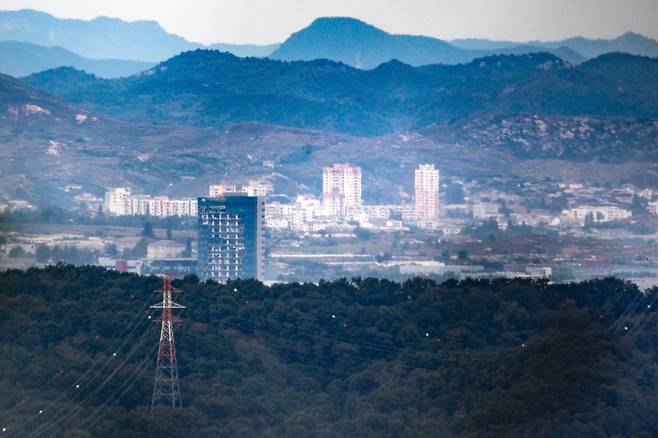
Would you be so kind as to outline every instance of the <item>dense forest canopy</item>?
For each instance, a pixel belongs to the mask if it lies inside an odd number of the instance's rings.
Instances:
[[[175,327],[184,409],[174,412],[166,408],[149,410],[158,333],[154,310],[147,307],[156,301],[161,279],[107,271],[100,268],[59,265],[27,270],[0,273],[0,426],[6,428],[4,436],[150,437],[265,436],[326,437],[359,436],[509,436],[609,436],[658,437],[658,367],[658,321],[655,317],[657,289],[643,294],[633,284],[611,279],[574,284],[553,284],[525,280],[451,281],[441,284],[419,279],[400,284],[374,279],[341,280],[316,284],[283,284],[267,287],[256,281],[237,281],[226,285],[200,282],[193,275],[173,284],[185,292],[175,299],[188,307],[177,313],[184,321]]]

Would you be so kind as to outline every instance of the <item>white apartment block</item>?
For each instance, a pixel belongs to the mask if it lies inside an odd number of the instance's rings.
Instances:
[[[129,206],[129,201],[131,196],[131,192],[130,188],[118,187],[113,189],[106,191],[104,199],[103,211],[106,213],[116,215],[124,215],[128,214]]]
[[[357,166],[353,166],[347,163],[337,163],[330,167],[323,167],[323,187],[322,204],[325,214],[334,217],[345,216],[347,208],[352,206],[361,205],[362,188],[361,183],[362,175],[361,168]]]
[[[415,207],[416,219],[421,222],[433,222],[438,220],[439,204],[439,171],[433,164],[421,164],[415,171],[415,182],[414,186],[415,190],[414,203]]]
[[[294,204],[285,204],[277,202],[267,203],[265,207],[265,222],[267,227],[278,229],[288,229],[305,232],[313,229],[313,225],[317,217],[322,215],[322,207],[320,201],[315,198],[300,195],[296,199]]]
[[[197,216],[197,198],[170,199],[166,196],[131,195],[130,189],[124,188],[115,188],[107,191],[105,195],[104,210],[107,214],[116,215],[139,215],[161,217],[176,216],[180,217],[185,216]]]
[[[227,193],[235,193],[241,191],[234,185],[223,183],[221,184],[211,184],[209,187],[209,197],[218,197],[223,195]]]
[[[351,206],[346,209],[346,216],[351,219],[360,221],[381,220],[391,219],[393,217],[398,217],[401,219],[406,221],[415,219],[415,207],[412,205],[399,204],[401,205],[390,204],[392,205],[367,205]]]
[[[160,217],[179,216],[177,217],[188,216],[197,216],[197,199],[192,198],[184,199],[170,199],[165,196],[158,196],[148,200],[148,215],[153,216]]]
[[[257,181],[249,181],[246,185],[238,186],[231,184],[222,183],[220,184],[211,184],[209,187],[209,197],[216,197],[221,196],[227,193],[245,193],[250,196],[266,197],[271,190],[271,186],[270,184]]]
[[[595,222],[604,222],[627,219],[633,215],[629,210],[622,209],[618,207],[609,205],[603,206],[580,206],[563,211],[561,216],[569,220],[575,221],[583,226],[588,218]]]

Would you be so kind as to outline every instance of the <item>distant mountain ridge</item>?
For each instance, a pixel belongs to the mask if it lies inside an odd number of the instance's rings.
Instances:
[[[390,34],[360,20],[348,17],[320,17],[308,26],[294,33],[282,43],[264,45],[219,43],[204,45],[167,32],[155,21],[141,21],[127,22],[116,18],[98,17],[92,20],[60,19],[46,13],[28,9],[15,11],[0,11],[0,41],[24,42],[48,48],[62,48],[89,60],[113,60],[157,63],[183,52],[203,48],[225,51],[241,57],[269,57],[279,60],[304,60],[329,59],[363,69],[371,69],[395,59],[414,66],[442,63],[447,64],[467,63],[477,58],[500,54],[522,54],[538,52],[547,52],[573,63],[579,63],[602,54],[616,51],[645,56],[658,57],[658,41],[630,32],[611,40],[594,40],[578,37],[560,41],[544,42],[540,41],[520,42],[470,39],[446,41],[426,36]],[[104,77],[120,76],[136,70],[137,66],[102,65],[92,66],[88,63],[61,62],[57,65],[45,64],[43,58],[56,59],[53,55],[41,55],[31,66],[16,54],[11,58],[7,57],[5,65],[16,63],[33,73],[42,66],[53,67],[70,65]]]
[[[70,66],[90,73],[103,78],[112,78],[131,75],[151,68],[155,64],[146,62],[112,59],[89,59],[81,57],[66,49],[59,47],[45,47],[23,42],[7,41],[0,41],[0,72],[11,76],[18,77],[26,76],[37,72],[63,66]]]
[[[457,47],[445,41],[427,36],[399,35],[390,34],[363,21],[348,17],[323,17],[315,20],[307,27],[294,33],[271,54],[269,58],[289,61],[300,60],[327,59],[344,63],[351,66],[364,69],[372,69],[383,63],[396,59],[404,63],[415,66],[434,64],[450,64],[467,63],[477,58],[497,54],[522,54],[536,52],[548,52],[572,62],[580,62],[585,59],[573,50],[561,47],[537,47],[526,44],[519,44],[494,50],[468,49]]]
[[[220,127],[237,122],[256,122],[361,135],[377,135],[420,128],[430,125],[446,125],[480,113],[518,114],[533,113],[545,115],[658,118],[658,59],[621,54],[608,54],[575,66],[549,54],[500,55],[481,58],[467,64],[413,67],[397,61],[388,62],[372,70],[361,70],[328,60],[284,62],[269,59],[241,58],[215,51],[197,50],[176,56],[140,75],[127,78],[104,80],[69,69],[50,70],[25,78],[29,84],[62,97],[78,105],[128,120],[180,124],[202,127]]]
[[[60,19],[46,13],[27,9],[15,11],[0,11],[0,40],[11,41],[23,41],[48,47],[57,46],[65,48],[83,57],[94,59],[121,59],[152,62],[157,62],[183,51],[192,49],[197,46],[176,35],[168,33],[155,21],[137,21],[129,23],[119,19],[104,17],[98,17],[92,20]]]
[[[199,43],[189,41],[177,35],[166,32],[156,21],[139,21],[127,22],[120,19],[101,16],[91,20],[61,19],[43,12],[27,9],[13,11],[0,11],[0,41],[14,41],[27,42],[46,47],[58,46],[73,52],[82,57],[92,59],[119,59],[154,63],[159,62],[184,51],[205,47]],[[277,44],[264,46],[217,43],[209,47],[231,52],[239,56],[265,56],[271,53]]]
[[[581,37],[576,37],[555,41],[531,41],[524,44],[541,48],[549,48],[554,49],[562,47],[568,48],[578,53],[587,58],[593,58],[607,53],[620,52],[641,56],[658,57],[658,42],[652,39],[633,32],[627,32],[620,36],[612,39],[592,39]],[[500,41],[484,39],[457,39],[449,41],[453,45],[464,49],[475,50],[492,50],[505,49],[515,47],[522,43],[510,41]]]

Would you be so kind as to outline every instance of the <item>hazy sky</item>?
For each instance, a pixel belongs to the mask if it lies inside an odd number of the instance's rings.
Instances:
[[[291,33],[307,25],[315,18],[321,16],[350,16],[362,19],[392,33],[422,34],[447,39],[470,37],[486,37],[492,39],[530,40],[535,39],[558,39],[578,35],[601,38],[613,37],[630,30],[658,39],[658,0],[377,0],[112,0],[0,0],[0,9],[32,8],[48,12],[58,17],[90,19],[100,15],[116,17],[126,20],[150,19],[158,21],[166,30],[196,42],[267,43],[282,41]]]

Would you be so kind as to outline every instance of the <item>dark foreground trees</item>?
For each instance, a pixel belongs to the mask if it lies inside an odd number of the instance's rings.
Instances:
[[[121,274],[92,267],[58,266],[0,273],[0,427],[6,427],[8,436],[235,436],[512,436],[658,436],[658,396],[656,290],[644,296],[632,285],[613,279],[566,285],[516,280],[448,282],[440,285],[420,279],[401,284],[372,279],[266,286],[252,280],[224,285],[199,283],[193,276],[174,283],[186,292],[177,299],[187,306],[176,332],[184,409],[174,413],[167,409],[149,410],[158,329],[148,305],[156,300],[152,292],[161,284],[157,278]]]

